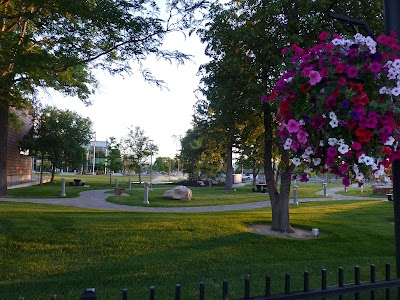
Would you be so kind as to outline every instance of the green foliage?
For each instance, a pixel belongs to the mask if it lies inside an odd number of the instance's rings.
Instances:
[[[159,149],[158,148],[149,137],[145,136],[145,132],[138,125],[134,128],[129,128],[127,135],[123,138],[122,143],[123,155],[127,158],[132,160],[134,164],[135,170],[140,174],[143,168],[147,163],[148,157],[152,158],[153,155],[156,155]]]
[[[76,96],[87,104],[90,104],[89,97],[99,85],[93,73],[95,69],[105,70],[112,74],[124,72],[130,74],[133,69],[142,73],[144,80],[160,86],[164,85],[163,81],[154,77],[150,71],[142,67],[142,62],[150,55],[172,62],[183,63],[190,56],[175,50],[169,50],[161,47],[167,33],[182,31],[190,28],[195,22],[194,12],[204,7],[203,1],[190,0],[170,1],[163,6],[165,10],[161,11],[160,4],[152,0],[102,0],[98,1],[64,0],[6,0],[0,2],[0,21],[2,25],[0,31],[0,136],[4,137],[0,145],[0,196],[7,192],[6,151],[9,108],[25,109],[41,89],[52,89],[67,96]]]
[[[62,110],[52,107],[46,107],[39,112],[38,119],[34,121],[34,126],[20,146],[36,153],[40,153],[45,158],[51,161],[53,169],[62,167],[63,165],[75,167],[81,165],[85,160],[85,146],[89,143],[92,133],[92,123],[89,118],[83,118],[75,112],[67,110]]]
[[[107,166],[108,169],[112,171],[117,172],[122,169],[122,162],[121,157],[120,144],[116,142],[116,138],[112,137],[111,136],[109,144],[107,146],[108,150],[108,154],[106,158]]]

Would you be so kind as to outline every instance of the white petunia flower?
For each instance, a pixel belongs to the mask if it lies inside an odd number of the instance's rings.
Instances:
[[[373,158],[369,156],[365,156],[364,161],[365,165],[372,166],[374,162],[374,159]]]
[[[305,121],[304,120],[300,120],[299,123],[301,125],[305,125]]]
[[[346,154],[349,150],[349,146],[343,143],[338,147],[338,151],[342,154]]]
[[[362,173],[358,173],[356,177],[357,182],[358,181],[362,181],[364,178],[364,174]]]
[[[331,146],[335,146],[338,142],[339,141],[335,138],[328,138],[328,144]]]
[[[309,167],[309,168],[304,169],[304,173],[310,173],[314,170],[313,169]]]
[[[361,154],[358,158],[358,163],[364,163],[365,161],[366,154],[365,156],[365,154]]]
[[[391,91],[392,95],[397,96],[399,96],[400,94],[400,88],[398,87],[394,87]]]
[[[395,140],[391,135],[386,142],[385,141],[384,145],[391,146],[392,146],[395,141]]]
[[[320,140],[319,142],[319,146],[322,147],[325,145],[323,140]]]
[[[337,119],[332,119],[329,123],[332,128],[338,127],[338,123],[339,123]]]
[[[337,119],[337,116],[336,115],[332,110],[329,114],[330,119],[335,120]]]
[[[305,149],[305,153],[308,155],[314,154],[314,152],[312,148],[310,147],[308,147]]]
[[[387,87],[383,87],[379,89],[379,94],[382,94],[380,95],[384,94],[388,94],[389,90],[390,91]]]
[[[356,175],[359,174],[359,169],[357,165],[355,164],[353,164],[353,170]]]
[[[343,40],[341,39],[336,38],[332,40],[332,44],[336,46],[338,45],[342,45],[343,44]]]
[[[317,158],[313,159],[313,163],[316,167],[317,166],[321,164],[321,159],[320,158]]]
[[[395,59],[391,65],[391,67],[395,69],[399,69],[400,67],[400,59],[396,59],[396,61]]]
[[[301,160],[298,158],[294,158],[293,157],[292,162],[295,166],[299,166],[301,164]]]

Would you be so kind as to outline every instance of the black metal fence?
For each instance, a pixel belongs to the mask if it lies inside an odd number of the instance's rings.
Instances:
[[[271,278],[266,275],[265,282],[265,293],[261,296],[250,296],[251,284],[250,277],[246,276],[244,283],[244,294],[243,298],[231,298],[229,294],[229,285],[227,280],[223,280],[222,293],[222,300],[234,299],[237,300],[264,300],[277,299],[281,300],[322,299],[336,299],[343,300],[344,296],[351,295],[351,299],[362,300],[367,299],[376,300],[387,299],[385,300],[396,299],[400,299],[400,278],[391,279],[391,268],[390,264],[386,264],[385,269],[385,279],[378,281],[376,279],[376,269],[375,265],[370,265],[370,280],[367,282],[361,282],[361,272],[359,267],[355,266],[354,278],[354,282],[349,284],[344,284],[344,272],[343,268],[339,268],[337,285],[332,286],[328,286],[327,277],[327,271],[322,268],[321,275],[321,288],[310,288],[310,276],[308,272],[304,272],[303,285],[303,290],[299,291],[292,291],[291,286],[291,275],[285,274],[284,293],[271,294]],[[98,296],[94,288],[88,288],[80,295],[80,300],[98,300]],[[201,282],[199,286],[199,300],[206,300],[206,292],[205,283]],[[180,283],[175,286],[175,300],[179,300],[183,297]],[[153,285],[149,290],[149,300],[156,300],[156,290]],[[123,289],[121,299],[128,300],[128,289]],[[50,300],[57,300],[56,295],[51,295]],[[25,300],[22,296],[17,300]]]

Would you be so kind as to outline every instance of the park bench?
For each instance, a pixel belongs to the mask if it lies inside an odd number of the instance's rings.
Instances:
[[[260,192],[264,193],[268,192],[267,185],[266,183],[258,183],[254,186],[256,186],[256,189],[253,188],[253,191],[256,192]]]
[[[86,183],[81,181],[83,180],[79,179],[73,179],[73,181],[69,182],[69,186],[84,186],[85,184]]]

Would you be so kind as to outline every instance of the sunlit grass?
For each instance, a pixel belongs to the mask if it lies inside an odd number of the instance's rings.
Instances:
[[[337,284],[337,267],[345,267],[346,278],[351,280],[355,264],[361,266],[363,280],[368,280],[369,263],[375,263],[380,277],[383,273],[384,262],[394,263],[393,203],[379,201],[326,201],[305,203],[291,207],[291,221],[294,227],[310,230],[315,227],[320,228],[321,237],[308,240],[290,240],[253,234],[247,231],[246,224],[265,224],[271,221],[270,208],[240,212],[169,214],[101,211],[7,202],[0,203],[0,293],[3,299],[17,299],[20,294],[31,300],[48,299],[50,294],[55,293],[59,299],[77,299],[85,287],[96,287],[102,300],[121,299],[120,290],[126,286],[129,290],[129,299],[148,299],[148,287],[155,284],[157,299],[173,299],[174,286],[181,283],[184,299],[198,299],[198,285],[200,281],[205,281],[207,299],[221,299],[222,281],[227,278],[230,283],[230,294],[232,298],[243,297],[243,280],[248,273],[252,279],[252,295],[263,294],[265,274],[272,277],[274,291],[282,291],[285,272],[292,274],[292,289],[302,289],[302,271],[310,271],[312,286],[320,286],[320,268],[327,268],[330,284]]]

